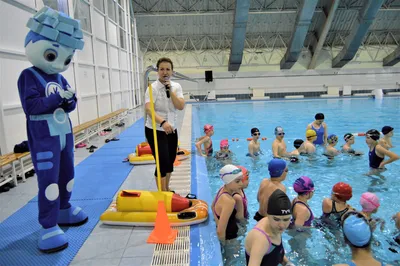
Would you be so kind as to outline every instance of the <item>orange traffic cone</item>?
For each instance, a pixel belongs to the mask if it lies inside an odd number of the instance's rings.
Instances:
[[[154,230],[151,233],[147,240],[147,243],[164,244],[172,244],[175,240],[177,236],[178,231],[174,229],[172,229],[168,220],[168,218],[166,210],[164,201],[159,201],[158,203],[158,207],[156,219],[155,226]]]

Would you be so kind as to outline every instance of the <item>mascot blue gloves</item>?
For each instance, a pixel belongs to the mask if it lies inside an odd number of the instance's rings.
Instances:
[[[69,203],[74,182],[74,153],[73,148],[74,144],[72,128],[68,113],[74,110],[76,106],[76,100],[75,93],[63,76],[58,74],[68,69],[76,49],[83,49],[84,43],[79,21],[72,19],[66,15],[44,6],[27,24],[30,30],[26,37],[25,43],[26,55],[33,66],[22,71],[18,81],[18,86],[21,102],[26,116],[28,141],[33,163],[37,176],[39,190],[38,194],[39,222],[42,227],[38,244],[41,251],[48,253],[59,251],[68,247],[68,240],[60,226],[76,226],[88,222],[88,217],[80,207],[74,206]]]

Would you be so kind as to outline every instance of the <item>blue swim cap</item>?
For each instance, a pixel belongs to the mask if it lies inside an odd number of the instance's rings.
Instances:
[[[363,218],[356,215],[351,215],[347,218],[346,218],[343,224],[343,231],[345,236],[350,243],[354,246],[359,248],[364,247],[370,243],[372,235],[370,226],[369,225],[367,221]]]
[[[327,141],[330,145],[331,144],[338,141],[338,139],[337,135],[333,134],[330,134],[327,139]]]
[[[268,165],[268,169],[270,174],[270,177],[280,177],[283,173],[286,167],[286,163],[284,160],[275,158],[271,160]]]

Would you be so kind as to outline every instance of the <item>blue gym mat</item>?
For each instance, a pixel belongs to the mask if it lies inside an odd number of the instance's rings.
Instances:
[[[109,206],[115,194],[133,168],[129,163],[122,163],[122,160],[130,153],[134,152],[136,145],[144,140],[144,123],[143,118],[136,122],[119,135],[119,141],[112,141],[106,144],[75,167],[75,182],[71,200],[71,204],[82,207],[89,217],[89,221],[84,225],[77,227],[62,227],[65,232],[69,240],[69,247],[61,252],[50,254],[43,254],[38,250],[37,243],[41,226],[39,224],[37,219],[38,215],[37,197],[34,198],[0,224],[0,265],[52,265],[67,265],[71,262],[98,222],[100,216]]]

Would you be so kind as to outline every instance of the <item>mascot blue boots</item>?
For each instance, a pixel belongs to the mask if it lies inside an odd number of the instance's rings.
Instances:
[[[69,203],[74,182],[74,153],[73,148],[74,144],[72,128],[68,113],[74,110],[76,106],[75,92],[60,73],[68,69],[76,49],[82,50],[84,45],[82,40],[83,36],[79,21],[72,19],[66,15],[44,6],[27,24],[30,30],[26,37],[25,42],[26,56],[33,66],[22,71],[18,81],[18,86],[20,98],[27,121],[27,134],[32,160],[37,176],[39,190],[38,194],[39,222],[42,227],[38,244],[41,251],[48,253],[59,251],[68,247],[68,241],[63,231],[59,226],[75,226],[83,224],[89,219],[80,207],[74,206]]]

